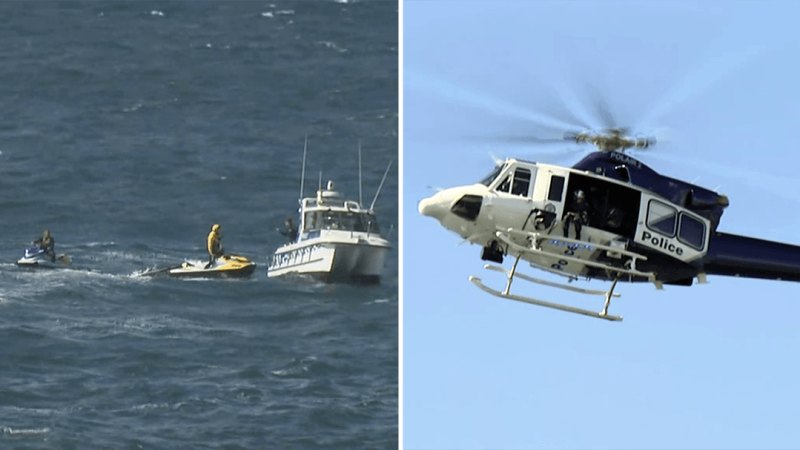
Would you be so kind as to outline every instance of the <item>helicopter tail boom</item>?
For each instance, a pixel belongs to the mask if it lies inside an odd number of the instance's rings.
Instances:
[[[704,266],[705,273],[710,274],[765,279],[792,281],[800,281],[800,246],[793,245],[732,234],[716,232],[710,242],[708,252]]]

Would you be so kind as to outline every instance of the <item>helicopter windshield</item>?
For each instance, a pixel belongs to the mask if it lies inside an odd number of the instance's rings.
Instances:
[[[494,168],[492,172],[480,181],[480,183],[487,186],[498,177],[503,168],[503,165],[499,165]]]

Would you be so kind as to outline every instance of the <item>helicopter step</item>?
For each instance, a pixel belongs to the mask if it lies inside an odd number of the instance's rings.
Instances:
[[[523,231],[512,229],[504,231],[499,231],[495,233],[498,239],[508,246],[508,250],[512,250],[522,256],[539,256],[558,261],[571,262],[604,270],[610,273],[615,273],[619,276],[625,275],[644,278],[655,284],[656,280],[656,272],[645,272],[637,269],[637,262],[642,261],[648,261],[646,256],[614,246],[595,243],[560,236],[556,237],[543,233]],[[612,264],[580,257],[573,252],[566,254],[552,251],[544,247],[542,243],[547,240],[556,241],[573,249],[580,247],[590,247],[594,250],[603,251],[607,254],[614,254],[615,258],[619,258],[619,263]],[[520,238],[526,245],[520,245]],[[572,274],[571,278],[576,278],[576,274]]]
[[[620,297],[619,293],[613,293],[619,278],[615,278],[609,290],[607,291],[584,289],[540,279],[523,274],[516,273],[516,268],[520,258],[518,256],[510,272],[501,267],[487,264],[483,267],[488,270],[505,273],[507,277],[505,289],[501,292],[485,285],[480,278],[473,276],[468,277],[470,281],[483,291],[498,297],[563,311],[611,321],[622,321],[622,317],[608,314],[608,310],[612,298]],[[534,283],[589,295],[596,295],[603,296],[605,300],[602,311],[595,311],[547,301],[511,293],[510,288],[515,277]]]

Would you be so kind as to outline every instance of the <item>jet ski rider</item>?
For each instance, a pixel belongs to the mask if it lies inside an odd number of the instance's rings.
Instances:
[[[51,258],[51,262],[55,262],[56,257],[54,249],[54,240],[49,230],[47,229],[43,231],[42,237],[34,241],[33,240],[33,244],[38,246],[42,250]]]
[[[221,242],[222,235],[221,226],[215,223],[212,227],[207,239],[207,248],[209,255],[209,261],[205,268],[209,268],[213,265],[217,258],[223,256],[224,251]]]

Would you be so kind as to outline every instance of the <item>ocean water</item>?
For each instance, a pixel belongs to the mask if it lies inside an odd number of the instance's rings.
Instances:
[[[397,2],[321,1],[39,2],[0,2],[0,104],[0,417],[0,448],[392,448],[397,446],[397,322],[398,300],[397,253]],[[308,136],[306,194],[330,178],[351,198],[358,199],[358,145],[363,146],[363,202],[371,202],[388,163],[395,160],[375,207],[383,230],[393,244],[380,285],[364,286],[267,279],[266,259],[284,241],[276,229],[297,210],[303,143]],[[223,224],[225,250],[252,258],[259,266],[254,276],[244,280],[185,280],[136,276],[142,269],[172,265],[186,258],[205,258],[205,238],[212,223]],[[72,256],[71,269],[25,271],[14,264],[24,248],[47,227],[54,234],[57,252]]]

